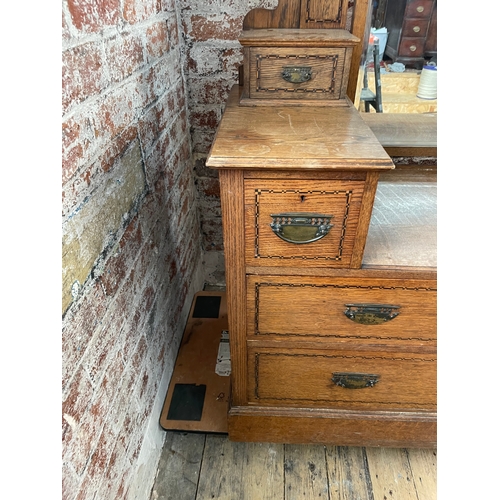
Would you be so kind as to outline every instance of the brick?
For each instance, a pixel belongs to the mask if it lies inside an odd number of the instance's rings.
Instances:
[[[220,115],[218,109],[209,109],[197,106],[191,111],[190,115],[191,127],[207,127],[212,129],[216,129],[218,125],[220,119]]]
[[[193,152],[198,154],[205,155],[209,153],[211,146],[215,137],[216,129],[212,128],[206,128],[192,127],[191,130],[193,148]]]
[[[119,0],[68,0],[68,5],[69,11],[73,25],[79,30],[86,32],[90,32],[95,33],[106,27],[116,25],[119,20]]]
[[[67,393],[67,385],[72,377],[93,337],[94,333],[98,326],[102,321],[110,303],[100,287],[94,284],[87,287],[75,308],[70,311],[63,320],[62,343],[62,376],[63,388]]]
[[[208,46],[204,44],[197,43],[189,50],[188,57],[188,66],[190,70],[190,73],[194,73],[200,75],[210,75],[222,71],[223,65],[221,54],[222,51],[216,47]]]
[[[63,462],[62,467],[62,500],[74,500],[75,494],[78,490],[80,485],[81,480],[73,469],[67,464]]]
[[[150,186],[155,185],[159,180],[161,174],[165,175],[166,167],[171,149],[169,133],[163,133],[153,144],[149,154],[146,158],[144,163],[147,182]]]
[[[68,24],[67,22],[65,13],[63,8],[62,13],[62,41],[65,42],[69,41],[71,37]]]
[[[117,438],[111,433],[109,429],[105,426],[94,451],[88,463],[85,472],[86,485],[80,492],[84,494],[78,496],[76,500],[82,500],[95,497],[89,496],[94,492],[98,491],[109,462]]]
[[[63,152],[62,159],[62,184],[66,183],[74,175],[77,170],[79,165],[84,157],[84,150],[81,144],[77,144],[67,150]]]
[[[123,16],[124,20],[131,24],[135,24],[139,22],[144,21],[151,17],[159,11],[159,6],[157,0],[124,0],[123,5]]]
[[[162,56],[169,51],[170,47],[168,33],[167,22],[163,20],[156,23],[146,29],[146,51],[150,60],[156,59]]]
[[[133,264],[143,243],[143,236],[137,215],[129,224],[122,237],[113,250],[106,263],[106,266],[100,278],[101,286],[108,297],[113,297],[116,293],[119,287],[123,284],[126,277],[133,268]]]
[[[132,427],[129,434],[130,438],[126,453],[128,459],[132,464],[132,466],[136,466],[144,436],[143,435],[143,429],[145,428],[151,409],[136,409],[131,415],[131,419]]]
[[[67,389],[66,397],[63,398],[62,408],[63,422],[63,435],[62,437],[63,443],[66,447],[70,443],[74,431],[90,404],[94,393],[93,388],[87,376],[82,367],[80,367],[74,377],[71,384]]]
[[[103,68],[104,63],[102,50],[100,44],[95,42],[90,42],[64,51],[62,55],[62,96],[63,114],[75,104],[82,102],[89,97],[100,93],[109,83]]]
[[[139,68],[145,61],[141,37],[141,34],[126,33],[122,34],[106,41],[105,50],[110,75],[112,82],[118,82],[123,80]]]
[[[125,129],[111,141],[109,143],[110,145],[107,150],[103,152],[100,158],[100,168],[105,172],[109,171],[114,166],[119,164],[119,158],[123,156],[131,145],[131,144],[138,136],[138,131],[136,125],[132,125]]]
[[[207,157],[198,155],[197,156],[194,161],[194,172],[197,177],[212,177],[217,178],[219,177],[217,169],[210,168],[206,166],[206,161]]]
[[[213,177],[207,178],[206,177],[197,179],[196,184],[198,187],[198,191],[201,196],[208,198],[216,199],[220,199],[220,185],[218,179]]]
[[[176,17],[172,16],[172,17],[168,18],[167,23],[168,38],[172,46],[178,46],[180,41],[179,36],[179,29]]]
[[[220,104],[221,107],[224,107],[226,101],[230,91],[236,81],[230,80],[225,76],[205,77],[200,78],[198,77],[190,78],[189,83],[189,94],[192,102],[195,102],[197,106],[204,105],[209,105]]]
[[[237,40],[242,28],[242,19],[239,17],[235,18],[223,13],[207,14],[204,15],[194,14],[190,17],[189,22],[191,29],[187,29],[189,38],[195,41],[224,40]]]
[[[101,137],[103,141],[109,141],[120,134],[131,125],[135,118],[135,107],[141,107],[134,104],[134,93],[138,91],[137,87],[131,87],[130,84],[121,87],[113,92],[103,96],[98,105],[95,118],[94,127],[96,136]]]
[[[86,352],[83,361],[85,367],[93,384],[96,385],[101,384],[108,368],[114,358],[118,355],[120,346],[119,341],[122,337],[121,328],[125,320],[125,311],[120,311],[114,308],[106,317],[101,326],[94,334],[93,339]],[[96,403],[100,405],[102,401]],[[93,407],[94,412],[97,409]]]
[[[203,248],[207,251],[222,251],[223,249],[222,227],[222,223],[221,219],[210,219],[201,221],[201,225],[203,237]]]
[[[236,47],[234,48],[223,48],[221,51],[222,68],[223,72],[231,73],[236,79],[238,75],[239,66],[243,64],[243,53],[241,47]]]
[[[141,139],[141,143],[144,150],[149,154],[154,142],[157,140],[164,131],[172,117],[174,113],[174,97],[171,91],[162,95],[158,101],[154,104],[140,117],[138,126]]]
[[[63,118],[62,127],[62,184],[63,186],[70,181],[79,169],[89,164],[89,160],[95,154],[95,149],[98,145],[92,125],[94,117],[93,112],[89,107],[84,104],[76,107],[67,118]]]
[[[128,441],[128,435],[120,434],[117,438],[110,456],[108,466],[99,490],[100,494],[100,498],[108,500],[118,500],[119,498],[123,498],[122,494],[117,493],[123,480],[126,481],[131,474],[131,466],[126,456],[126,448]]]

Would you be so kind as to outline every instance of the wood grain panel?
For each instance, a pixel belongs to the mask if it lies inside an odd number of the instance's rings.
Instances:
[[[359,279],[354,278],[342,279],[282,276],[247,276],[247,305],[247,336],[264,339],[288,337],[329,341],[346,339],[359,340],[364,339],[385,344],[389,341],[414,341],[420,344],[435,345],[437,334],[437,297],[436,282],[431,280],[391,279]],[[351,303],[366,304],[387,304],[399,306],[398,315],[391,320],[378,324],[360,324],[351,320],[345,315],[346,305]]]
[[[314,170],[333,171],[366,171],[394,169],[393,163],[370,129],[352,106],[335,108],[335,112],[325,110],[323,106],[302,107],[288,106],[239,106],[239,86],[235,84],[206,163],[209,167],[225,169],[230,168],[240,168],[244,170],[268,170],[279,169],[285,171],[300,169],[305,172]]]
[[[245,282],[244,241],[243,172],[238,170],[227,170],[219,172],[219,177],[221,189],[221,198],[223,233],[225,245],[224,254],[225,259],[226,293],[228,320],[228,325],[230,340],[230,354],[232,362],[231,380],[232,386],[232,397],[234,402],[240,402],[245,400],[246,384],[246,348],[244,339],[246,335],[246,323],[245,300],[246,295]]]
[[[300,24],[300,6],[301,0],[279,0],[277,7],[273,10],[260,8],[251,10],[245,17],[243,23],[243,30],[269,28],[298,28]]]
[[[351,61],[347,91],[348,98],[353,102],[357,102],[358,100],[356,93],[360,91],[362,85],[358,85],[358,79],[362,74],[361,67],[364,63],[363,58],[363,54],[367,47],[371,21],[371,10],[372,0],[356,0],[354,8],[351,31],[353,35],[359,38],[360,42],[354,47]]]
[[[245,180],[245,225],[246,261],[248,265],[295,266],[322,267],[326,266],[341,267],[349,267],[360,214],[361,204],[365,183],[361,181],[348,181],[336,180],[323,182],[300,180],[275,181],[267,180]],[[271,230],[272,215],[286,212],[309,212],[333,216],[331,222],[333,226],[324,238],[308,244],[292,244],[281,239]]]
[[[253,407],[231,407],[229,414],[229,434],[234,441],[251,441],[281,443],[310,443],[331,444],[339,446],[367,446],[431,448],[436,447],[437,431],[436,412],[419,412],[367,411],[359,412],[342,410],[308,409],[277,407]]]
[[[301,5],[300,27],[304,29],[312,28],[329,29],[341,29],[346,27],[348,2],[347,0],[302,0]]]
[[[436,409],[436,355],[407,352],[396,353],[322,350],[291,349],[286,352],[278,348],[251,347],[249,351],[249,382],[248,399],[255,404],[318,407],[329,407],[353,410],[404,410],[411,411]],[[332,380],[332,373],[358,373],[378,375],[378,382],[372,387],[365,387],[361,389],[350,389],[338,386]]]
[[[373,206],[376,195],[379,176],[379,172],[368,172],[364,189],[356,236],[354,242],[350,267],[357,268],[361,267],[368,234]]]

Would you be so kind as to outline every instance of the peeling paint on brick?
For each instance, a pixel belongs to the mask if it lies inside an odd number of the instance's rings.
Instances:
[[[63,313],[67,308],[72,300],[71,293],[71,286],[76,281],[84,284],[97,259],[106,246],[114,241],[118,232],[123,225],[124,219],[129,217],[129,211],[133,210],[134,205],[145,190],[145,180],[139,145],[136,140],[123,157],[119,159],[120,166],[114,168],[105,183],[99,186],[86,202],[66,224],[63,230],[63,248],[62,252],[63,262]]]

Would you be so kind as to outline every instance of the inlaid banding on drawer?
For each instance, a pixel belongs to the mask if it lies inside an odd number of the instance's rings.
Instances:
[[[256,92],[272,92],[301,93],[332,93],[335,91],[336,71],[339,55],[291,55],[268,54],[268,55],[256,55]],[[311,86],[311,84],[299,86],[292,83],[292,85],[285,85],[290,82],[283,77],[283,73],[286,68],[292,65],[302,67],[309,65],[310,73],[310,78],[299,83],[304,84],[316,78],[318,73],[318,65],[320,70],[326,63],[329,67],[330,75],[326,81],[324,86]],[[275,78],[271,85],[267,78],[267,72],[269,71],[266,67],[267,61],[281,70],[281,79]]]
[[[434,344],[437,334],[436,307],[436,288],[429,283],[416,280],[381,280],[351,279],[347,281],[324,278],[310,278],[302,282],[296,277],[281,277],[249,276],[247,291],[247,337],[301,338],[302,340],[341,339],[364,339],[372,341],[408,341]],[[350,317],[354,314],[362,314],[363,306],[374,300],[384,304],[384,310],[391,311],[386,321],[369,318],[356,322]],[[374,315],[372,310],[368,314]]]
[[[281,404],[317,406],[330,406],[354,408],[387,409],[409,408],[416,409],[436,409],[436,356],[430,354],[404,353],[397,354],[382,352],[325,351],[311,352],[304,350],[296,350],[285,353],[270,349],[250,350],[249,367],[250,379],[253,379],[252,390],[249,394],[250,400],[262,404]],[[362,387],[339,383],[339,374],[348,376],[365,374],[369,382]]]
[[[321,185],[304,181],[296,181],[252,180],[245,181],[245,221],[246,260],[253,265],[294,266],[298,264],[310,266],[349,267],[358,225],[360,210],[364,187],[364,181],[326,181]],[[285,216],[291,214],[290,220],[297,218],[311,218],[311,232],[316,231],[315,226],[317,220],[321,222],[318,227],[319,235],[309,238],[302,235],[304,242],[300,244],[300,237],[295,242],[293,235],[300,229],[293,227],[286,229],[292,234],[291,238],[282,238],[276,227],[277,214]],[[329,220],[323,224],[323,219]]]
[[[303,47],[299,48],[273,47],[267,47],[249,48],[249,69],[248,90],[250,98],[269,99],[279,98],[297,100],[305,99],[320,100],[336,100],[343,99],[345,95],[348,70],[352,49],[344,47],[320,48]],[[288,73],[296,70],[302,73],[302,77],[289,77]]]

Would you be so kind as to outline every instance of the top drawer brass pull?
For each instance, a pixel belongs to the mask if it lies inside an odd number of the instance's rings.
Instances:
[[[380,324],[393,319],[399,315],[399,306],[383,304],[344,304],[347,308],[344,312],[347,318],[357,323],[368,325]]]
[[[289,213],[271,214],[273,221],[270,226],[274,233],[286,242],[297,244],[307,244],[318,240],[326,236],[333,225],[329,223],[333,215],[329,215],[310,213],[296,213],[293,212]]]
[[[419,6],[416,8],[417,12],[422,13],[424,11],[424,7],[423,6]]]
[[[287,66],[284,66],[281,75],[284,80],[290,83],[302,83],[306,82],[310,80],[312,76],[312,67]]]

